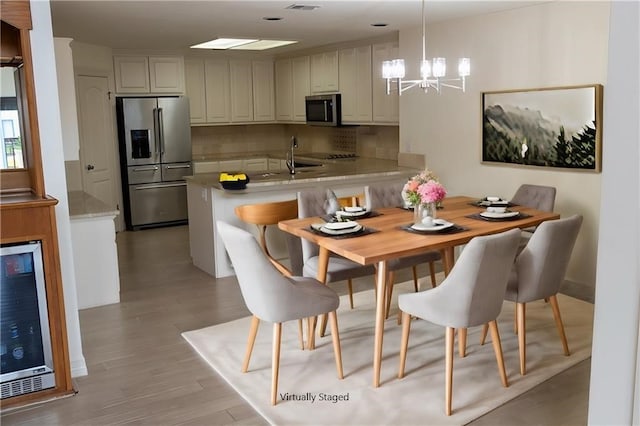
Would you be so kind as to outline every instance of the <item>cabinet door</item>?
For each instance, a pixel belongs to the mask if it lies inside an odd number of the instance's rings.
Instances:
[[[244,164],[242,159],[237,159],[235,160],[223,160],[219,161],[219,171],[222,172],[240,172],[243,168]]]
[[[275,120],[275,114],[274,107],[275,103],[274,82],[274,65],[272,61],[252,61],[252,68],[253,105],[253,120],[262,122]]]
[[[231,122],[246,122],[253,121],[253,108],[252,77],[251,62],[247,60],[229,60],[230,72],[231,104]]]
[[[339,53],[339,83],[342,88],[341,92],[342,98],[342,120],[345,122],[371,122],[372,114],[371,71],[371,46],[363,46],[365,47],[342,49]]]
[[[206,122],[211,123],[227,123],[231,121],[231,113],[230,90],[229,65],[227,60],[221,60],[211,59],[205,61],[205,83],[206,105]]]
[[[317,54],[311,56],[311,90],[313,93],[332,92],[337,92],[339,88],[338,65],[338,50],[334,51]]]
[[[189,100],[190,112],[190,123],[206,123],[206,102],[205,79],[205,74],[204,61],[200,59],[185,59],[185,82],[186,94]]]
[[[292,59],[276,60],[275,67],[276,102],[276,120],[291,121],[293,118],[293,84]]]
[[[269,158],[268,161],[268,170],[271,171],[280,171],[281,169],[281,160],[279,159]]]
[[[209,161],[205,162],[193,162],[194,172],[194,174],[203,173],[211,173],[218,172],[219,170],[219,162],[217,161]]]
[[[306,121],[306,113],[305,96],[310,95],[310,61],[309,56],[304,56],[302,57],[294,58],[292,61],[292,66],[293,82],[292,86],[293,112],[293,117],[294,121]]]
[[[398,94],[394,93],[390,95],[386,95],[386,83],[382,76],[382,62],[386,60],[393,59],[398,57],[398,42],[387,42],[389,43],[374,44],[372,47],[372,75],[373,79],[372,83],[373,117],[373,122],[388,123],[398,123],[399,119]]]
[[[149,70],[148,58],[145,56],[114,56],[114,68],[116,88],[116,93],[150,93]]]
[[[150,89],[151,93],[184,93],[184,59],[180,57],[150,56],[149,61]]]

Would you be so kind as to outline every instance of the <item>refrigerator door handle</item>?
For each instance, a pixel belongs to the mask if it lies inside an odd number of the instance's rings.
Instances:
[[[160,150],[161,156],[165,154],[164,130],[163,117],[163,111],[162,107],[157,109],[158,119],[158,130],[160,145]]]
[[[149,185],[142,186],[138,186],[134,188],[137,191],[150,189],[154,189],[171,187],[175,187],[186,186],[186,182],[182,182],[184,183],[167,184]]]
[[[176,169],[191,168],[191,165],[187,164],[188,165],[170,165],[166,166],[166,169]]]
[[[159,108],[154,108],[153,111],[153,117],[155,134],[154,143],[155,155],[159,155],[160,151],[160,138],[159,113]],[[160,158],[159,157],[156,161],[160,162]]]
[[[159,169],[159,167],[157,166],[150,166],[148,167],[135,167],[131,169],[133,172],[150,171],[155,171]]]

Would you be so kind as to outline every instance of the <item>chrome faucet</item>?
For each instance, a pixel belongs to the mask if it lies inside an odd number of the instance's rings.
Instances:
[[[290,151],[287,152],[287,157],[286,164],[290,174],[293,175],[297,172],[295,170],[294,149],[298,147],[297,138],[294,136],[291,137]]]

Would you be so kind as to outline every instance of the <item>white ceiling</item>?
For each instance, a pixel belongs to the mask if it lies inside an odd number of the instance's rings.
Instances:
[[[79,41],[120,49],[171,50],[180,49],[218,37],[262,38],[299,40],[299,43],[271,50],[271,55],[318,46],[385,35],[403,28],[421,26],[421,2],[417,0],[399,0],[391,1],[369,0],[341,1],[336,0],[264,1],[235,0],[173,1],[149,0],[138,1],[128,0],[51,0],[53,30],[55,37],[69,37]],[[427,23],[529,6],[545,0],[527,1],[474,1],[449,0],[445,1],[426,1]],[[313,11],[290,10],[285,7],[295,4],[321,6]],[[281,21],[264,21],[262,17],[282,17]],[[371,23],[387,23],[386,27],[372,27]]]

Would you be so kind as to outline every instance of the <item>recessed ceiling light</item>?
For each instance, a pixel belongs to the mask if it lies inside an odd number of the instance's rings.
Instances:
[[[227,49],[253,42],[258,41],[257,39],[249,39],[227,38],[218,38],[213,40],[191,46],[191,48],[208,49]]]
[[[386,23],[372,23],[371,26],[376,27],[385,27],[389,25]]]
[[[288,6],[284,9],[290,9],[297,10],[310,11],[319,8],[320,6],[307,5],[297,4],[292,4]]]
[[[230,48],[236,50],[265,50],[292,44],[297,43],[297,41],[270,40],[257,40],[257,41],[250,43],[237,46]]]
[[[264,17],[261,19],[268,21],[278,21],[284,19],[281,17]]]

